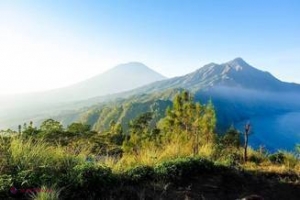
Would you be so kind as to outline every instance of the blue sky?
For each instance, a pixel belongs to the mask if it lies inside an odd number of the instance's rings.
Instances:
[[[169,77],[183,75],[211,62],[223,63],[237,57],[242,57],[250,64],[260,69],[269,71],[282,80],[300,83],[300,0],[288,1],[230,0],[226,1],[174,0],[139,0],[67,1],[50,0],[40,1],[9,1],[1,0],[0,5],[0,93],[12,93],[36,91],[66,86],[105,71],[117,64],[133,61],[140,61],[157,71]]]

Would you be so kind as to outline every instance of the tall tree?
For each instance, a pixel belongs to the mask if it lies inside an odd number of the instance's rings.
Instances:
[[[150,122],[153,118],[153,113],[149,112],[146,112],[130,122],[129,124],[130,130],[130,134],[129,139],[125,140],[123,146],[126,152],[127,151],[131,151],[137,154],[140,148],[142,148],[143,143],[147,142],[151,139],[151,135]]]
[[[160,127],[163,131],[165,135],[164,136],[166,142],[170,142],[171,140],[178,139],[185,144],[191,143],[194,155],[198,153],[200,143],[207,144],[214,143],[215,139],[215,135],[214,131],[216,122],[216,118],[214,108],[211,101],[206,105],[202,105],[198,102],[195,103],[191,94],[184,90],[184,92],[177,94],[174,99],[172,108],[168,108],[166,112],[166,117],[162,119],[160,123]]]
[[[22,132],[22,126],[20,125],[18,125],[18,133],[21,134]]]

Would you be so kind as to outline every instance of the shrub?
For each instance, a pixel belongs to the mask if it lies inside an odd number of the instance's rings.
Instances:
[[[108,187],[114,182],[114,178],[110,168],[109,168],[91,163],[83,163],[85,164],[81,164],[74,167],[71,174],[74,177],[69,177],[73,179],[73,185],[83,189],[92,190],[96,191],[95,190],[103,188]]]
[[[52,184],[59,183],[63,177],[65,171],[49,167],[41,167],[37,168],[28,170],[24,170],[20,171],[13,175],[13,180],[14,186],[19,187],[24,187],[28,188],[33,187],[38,187],[42,185],[48,185]]]
[[[266,158],[265,155],[257,151],[251,149],[249,152],[248,159],[249,162],[254,162],[252,163],[258,164],[262,163]]]
[[[199,158],[181,158],[170,161],[167,161],[160,164],[155,167],[154,170],[158,179],[163,179],[167,181],[178,181],[189,177],[194,174],[206,172],[213,170],[214,166],[215,165],[211,162],[207,160]]]
[[[284,162],[284,154],[281,152],[277,152],[279,153],[276,153],[269,155],[269,160],[274,164],[283,164]]]
[[[137,166],[139,167],[132,168],[126,171],[124,174],[126,178],[133,182],[142,182],[152,180],[154,176],[154,169],[152,167],[146,166]]]

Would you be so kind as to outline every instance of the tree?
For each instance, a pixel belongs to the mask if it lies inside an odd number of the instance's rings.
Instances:
[[[115,145],[121,145],[123,143],[124,139],[125,138],[123,133],[123,129],[121,125],[121,124],[116,123],[113,119],[110,123],[109,137],[109,142]]]
[[[140,134],[138,135],[146,134],[148,132],[149,128],[150,121],[153,119],[153,113],[149,112],[147,112],[145,113],[140,115],[140,116],[133,120],[129,122],[130,132],[132,134]]]
[[[21,134],[22,132],[22,126],[20,125],[18,125],[18,133]]]
[[[241,142],[240,141],[240,134],[238,130],[233,127],[235,126],[231,126],[226,132],[222,138],[220,139],[223,141],[221,141],[224,146],[228,148],[228,147],[231,148],[239,149],[240,147]]]
[[[74,123],[70,124],[67,128],[67,132],[69,132],[73,134],[74,135],[83,135],[89,132],[91,128],[90,125],[81,123]]]
[[[147,112],[142,114],[134,120],[130,121],[129,125],[130,129],[130,134],[128,139],[124,141],[123,146],[124,149],[128,151],[132,151],[136,154],[137,154],[139,149],[142,148],[143,143],[147,142],[147,141],[151,140],[151,134],[150,123],[153,118],[153,113],[151,112]]]
[[[42,136],[49,137],[55,137],[62,133],[63,131],[63,127],[61,123],[52,119],[48,119],[41,123],[40,130],[42,134]]]
[[[173,140],[178,140],[176,141],[183,144],[178,144],[178,153],[180,150],[180,146],[185,145],[191,145],[192,150],[194,154],[198,153],[200,143],[201,144],[214,144],[216,136],[214,132],[216,122],[216,118],[214,109],[213,105],[211,101],[206,105],[202,105],[198,102],[194,102],[193,96],[187,91],[183,91],[175,96],[173,103],[173,107],[167,109],[166,113],[166,117],[160,121],[159,126],[164,133],[164,139],[167,143]]]
[[[39,134],[40,133],[40,129],[39,131],[35,126],[34,128],[33,123],[32,121],[30,122],[28,128],[27,126],[23,127],[22,135],[25,137],[31,136],[35,136]]]
[[[251,127],[250,123],[247,123],[244,128],[245,128],[244,133],[244,162],[247,162],[248,161],[248,157],[247,153],[248,145],[249,136],[251,128]]]

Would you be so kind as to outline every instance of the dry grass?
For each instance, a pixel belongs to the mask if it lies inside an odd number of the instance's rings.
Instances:
[[[43,167],[48,166],[53,168],[63,166],[74,164],[74,162],[79,163],[84,162],[86,156],[82,153],[75,156],[67,153],[63,147],[59,146],[51,146],[41,140],[36,141],[30,138],[26,140],[23,140],[19,138],[13,138],[10,145],[9,150],[10,158],[10,163],[15,166],[17,166],[21,169],[30,169],[43,166]]]
[[[155,166],[155,165],[164,161],[173,159],[181,157],[198,156],[205,158],[211,158],[214,152],[214,149],[212,145],[204,145],[199,147],[198,155],[194,155],[192,151],[192,146],[190,142],[182,143],[184,142],[177,140],[171,142],[159,147],[152,143],[148,143],[144,145],[137,152],[133,153],[124,153],[122,158],[118,159],[113,157],[106,157],[97,163],[107,166],[111,168],[113,172],[120,172],[130,168],[142,165],[151,166]]]

